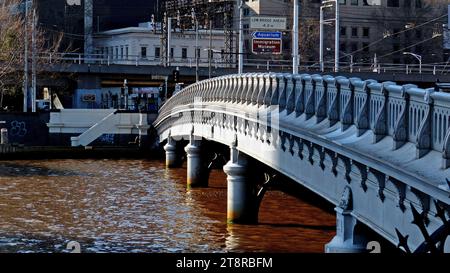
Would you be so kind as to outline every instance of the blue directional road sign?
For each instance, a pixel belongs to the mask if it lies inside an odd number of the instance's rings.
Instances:
[[[252,34],[253,38],[258,39],[282,39],[282,33],[280,32],[253,32]]]

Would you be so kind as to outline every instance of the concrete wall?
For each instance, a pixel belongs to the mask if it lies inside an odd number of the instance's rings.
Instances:
[[[8,137],[10,143],[15,143],[33,146],[44,146],[52,144],[49,140],[49,130],[46,124],[49,120],[49,113],[23,113],[19,112],[17,113],[0,113],[0,128],[8,128]]]

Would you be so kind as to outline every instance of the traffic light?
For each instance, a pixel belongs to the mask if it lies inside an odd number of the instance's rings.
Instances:
[[[174,70],[173,72],[173,76],[174,82],[178,82],[179,78],[179,71],[178,70]]]

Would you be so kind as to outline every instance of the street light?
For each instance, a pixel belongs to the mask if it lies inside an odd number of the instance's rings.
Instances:
[[[410,55],[416,58],[419,62],[419,72],[421,75],[422,71],[422,56],[411,52],[403,52],[403,55]]]
[[[198,48],[199,50],[198,41],[199,37],[198,33],[199,29],[198,18],[197,20],[196,14],[194,8],[192,8],[191,11],[191,15],[193,22],[193,23],[195,26],[195,36],[196,34],[195,43],[195,52],[196,70],[196,82],[200,81],[199,80],[199,70],[198,72],[199,66],[199,53]]]
[[[322,72],[324,68],[323,65],[323,25],[328,22],[333,21],[335,22],[335,69],[334,67],[335,72],[339,72],[339,39],[340,34],[339,13],[339,0],[325,0],[327,1],[322,1],[322,5],[324,5],[320,7],[320,68]],[[324,20],[323,17],[323,9],[332,7],[332,3],[335,3],[335,17],[334,19]]]
[[[236,0],[238,1],[239,15],[239,34],[238,57],[238,74],[242,74],[243,72],[243,46],[244,42],[243,29],[243,17],[244,1],[242,0]]]
[[[294,0],[293,22],[293,46],[292,50],[293,70],[293,74],[298,74],[299,57],[298,52],[299,43],[298,30],[299,24],[298,26],[299,16],[299,4],[298,0]]]

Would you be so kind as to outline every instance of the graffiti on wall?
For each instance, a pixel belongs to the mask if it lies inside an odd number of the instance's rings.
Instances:
[[[14,137],[14,136],[19,137],[24,137],[27,133],[26,124],[24,121],[20,121],[14,120],[16,121],[12,121],[10,125],[11,125],[10,135]]]
[[[114,144],[114,134],[103,134],[98,140],[102,143],[107,144]]]

